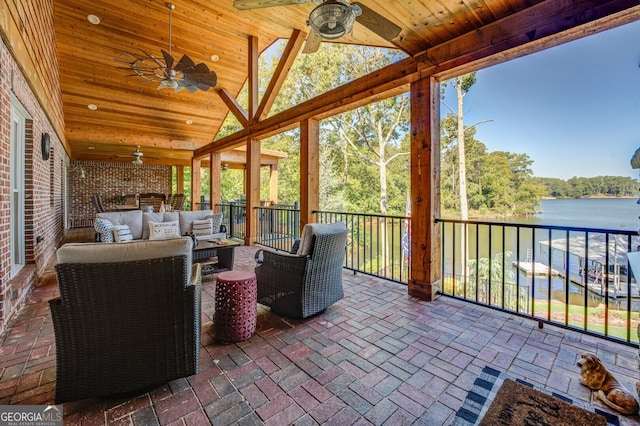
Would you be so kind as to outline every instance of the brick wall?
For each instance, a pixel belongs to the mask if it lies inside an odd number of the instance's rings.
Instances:
[[[69,227],[76,227],[92,226],[96,211],[90,199],[91,195],[96,194],[100,196],[105,209],[115,208],[117,200],[114,198],[126,194],[135,194],[151,192],[169,194],[171,193],[171,167],[155,165],[135,165],[130,162],[124,163],[81,161],[72,161],[69,168]]]
[[[4,331],[7,322],[22,306],[36,279],[46,268],[63,236],[62,166],[68,157],[47,116],[44,112],[6,45],[0,39],[0,332]],[[26,265],[18,275],[12,277],[10,251],[10,218],[11,194],[9,169],[10,159],[11,101],[12,95],[31,117],[26,121],[24,166],[25,172],[25,239]],[[52,152],[49,160],[42,160],[40,142],[43,133],[50,133]]]

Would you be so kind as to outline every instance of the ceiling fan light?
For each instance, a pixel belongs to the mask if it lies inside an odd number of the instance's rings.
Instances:
[[[140,157],[135,158],[132,162],[135,165],[142,165],[143,163],[143,162]]]
[[[307,23],[317,35],[325,39],[336,39],[341,37],[352,30],[356,15],[353,9],[348,5],[336,0],[329,0],[314,9],[309,16]]]

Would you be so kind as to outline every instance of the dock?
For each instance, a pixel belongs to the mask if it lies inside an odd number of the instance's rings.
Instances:
[[[524,262],[517,261],[513,261],[512,265],[523,272],[528,275],[539,276],[549,276],[549,272],[553,276],[562,276],[562,274],[557,270],[553,268],[550,268],[546,265],[538,262],[522,261]]]

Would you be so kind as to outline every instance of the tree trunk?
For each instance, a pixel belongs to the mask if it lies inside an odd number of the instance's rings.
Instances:
[[[460,197],[460,212],[462,220],[468,220],[467,184],[466,179],[466,167],[465,144],[465,133],[463,115],[463,99],[464,95],[462,89],[462,80],[459,76],[456,83],[457,105],[457,133],[459,156],[459,175]]]

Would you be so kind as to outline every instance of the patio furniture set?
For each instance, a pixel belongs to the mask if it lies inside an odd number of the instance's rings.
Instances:
[[[341,273],[348,233],[344,223],[305,225],[301,239],[290,253],[259,249],[255,272],[233,270],[234,250],[241,243],[225,238],[227,234],[216,236],[193,235],[201,221],[215,216],[211,211],[148,213],[137,211],[99,213],[96,227],[102,242],[65,244],[57,250],[56,273],[59,285],[60,297],[50,301],[56,346],[56,403],[132,392],[147,389],[177,378],[190,376],[198,373],[201,327],[201,292],[203,269],[210,268],[208,273],[216,273],[214,322],[217,343],[231,343],[249,339],[256,330],[257,303],[271,307],[272,312],[285,317],[304,318],[323,312],[332,304],[344,297]],[[176,215],[181,234],[173,235],[159,231],[163,236],[154,240],[153,223],[173,222]],[[124,224],[128,227],[131,241],[121,244],[104,242],[112,240],[106,234],[116,235]],[[214,266],[205,265],[214,255],[218,262]],[[105,221],[110,222],[113,228],[103,227]]]

